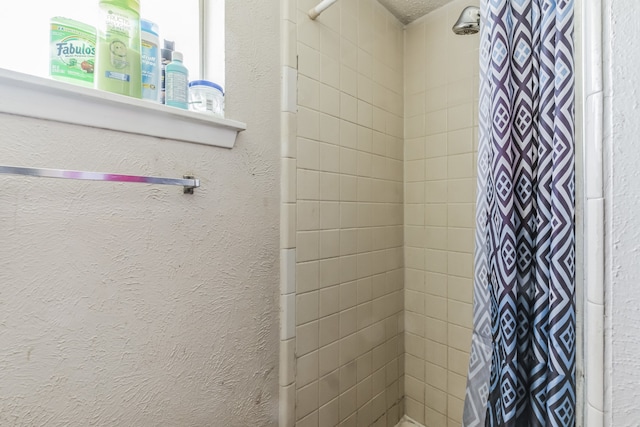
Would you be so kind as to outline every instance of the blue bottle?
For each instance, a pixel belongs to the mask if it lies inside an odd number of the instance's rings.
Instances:
[[[166,105],[187,110],[188,108],[188,69],[182,64],[183,56],[181,52],[175,51],[172,54],[172,62],[166,66],[165,73]]]

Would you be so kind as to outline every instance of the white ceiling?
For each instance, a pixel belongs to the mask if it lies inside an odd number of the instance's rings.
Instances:
[[[377,0],[404,24],[407,24],[444,5],[454,0]]]

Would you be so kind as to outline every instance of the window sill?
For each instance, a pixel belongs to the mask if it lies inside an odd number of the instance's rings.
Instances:
[[[133,98],[12,71],[0,69],[0,112],[17,115],[80,125],[177,140],[193,143],[230,148],[234,146],[237,133],[246,129],[246,124],[232,120],[173,108]]]

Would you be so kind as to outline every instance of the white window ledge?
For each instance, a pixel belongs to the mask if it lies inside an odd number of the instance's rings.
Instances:
[[[138,134],[177,140],[193,143],[230,148],[234,146],[237,133],[246,129],[246,124],[236,121],[183,110],[124,96],[12,71],[0,68],[0,112],[10,114]]]

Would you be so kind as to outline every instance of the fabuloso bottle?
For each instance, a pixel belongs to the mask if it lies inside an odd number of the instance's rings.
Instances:
[[[98,33],[96,59],[95,84],[98,89],[139,98],[141,97],[141,56],[140,52],[141,46],[139,4],[139,0],[101,0],[99,4],[100,14]]]
[[[154,102],[160,102],[160,53],[158,31],[157,25],[150,21],[142,19],[141,24],[141,44],[142,66],[142,98]]]
[[[55,17],[51,19],[50,72],[52,78],[89,87],[94,87],[94,78],[96,35],[95,28],[77,21],[61,17]]]
[[[183,56],[181,52],[175,51],[172,54],[172,62],[165,66],[166,105],[183,109],[188,109],[188,69],[182,64]]]

